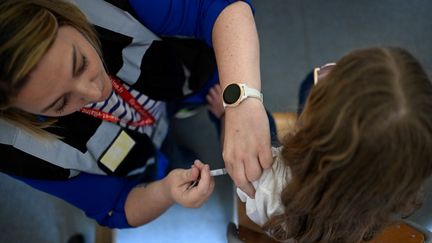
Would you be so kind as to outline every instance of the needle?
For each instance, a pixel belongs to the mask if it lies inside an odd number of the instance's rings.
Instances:
[[[219,176],[227,174],[227,172],[225,168],[220,168],[222,169],[215,169],[210,171],[210,175],[214,177],[217,176]],[[187,189],[185,190],[187,190],[197,185],[199,181],[198,179],[194,181],[187,187]]]

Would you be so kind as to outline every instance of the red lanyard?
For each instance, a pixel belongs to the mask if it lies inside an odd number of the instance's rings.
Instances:
[[[121,96],[121,98],[140,114],[141,118],[139,121],[133,121],[127,122],[127,125],[138,127],[138,126],[151,125],[155,122],[155,118],[145,109],[141,106],[138,102],[116,78],[110,75],[110,79],[112,82],[113,88],[116,93]],[[109,113],[92,108],[82,107],[80,110],[81,112],[107,121],[116,123],[120,121],[119,118]]]

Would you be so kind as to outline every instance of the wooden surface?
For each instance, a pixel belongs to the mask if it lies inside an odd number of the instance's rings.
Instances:
[[[380,234],[371,241],[367,242],[374,243],[421,243],[425,242],[425,238],[424,234],[416,229],[405,223],[402,222],[397,224],[392,225],[383,230]]]
[[[273,243],[277,242],[273,240],[264,233],[261,229],[261,228],[248,218],[246,214],[245,203],[241,202],[237,197],[238,203],[237,202],[238,208],[238,214],[239,218],[238,219],[239,224],[238,233],[239,239],[245,242],[246,243]]]
[[[100,226],[101,225],[97,225],[96,228],[96,238],[95,243],[112,243],[114,242],[113,238],[113,230],[109,228]]]
[[[277,241],[275,241],[266,235],[267,234],[257,232],[246,227],[244,227],[240,225],[238,231],[239,239],[246,243],[277,243]]]
[[[296,113],[292,112],[274,112],[272,114],[275,121],[277,133],[278,133],[278,137],[279,141],[282,141],[282,138],[289,132],[294,130],[297,117]]]
[[[237,202],[239,226],[243,226],[244,227],[260,233],[264,233],[263,232],[259,226],[249,219],[247,215],[246,214],[245,203],[241,202],[238,197],[237,199],[238,203]]]

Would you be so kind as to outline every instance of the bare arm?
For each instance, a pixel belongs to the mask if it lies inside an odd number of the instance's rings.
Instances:
[[[263,104],[258,99],[247,99],[238,106],[227,108],[225,114],[225,125],[223,149],[223,156],[228,172],[233,179],[236,185],[244,191],[252,198],[255,191],[250,182],[258,179],[265,168],[269,168],[272,165],[269,125]],[[215,50],[220,80],[222,88],[226,87],[230,83],[238,82],[245,83],[249,86],[261,90],[259,55],[259,47],[258,36],[252,12],[248,4],[238,1],[225,8],[217,19],[213,31],[213,45]]]

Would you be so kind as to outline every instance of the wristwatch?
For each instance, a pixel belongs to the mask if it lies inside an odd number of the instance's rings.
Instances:
[[[225,88],[223,92],[223,104],[224,108],[229,107],[233,107],[237,106],[244,100],[249,97],[256,98],[263,102],[263,96],[261,92],[253,88],[247,86],[246,84],[242,83],[232,83],[225,87]]]

